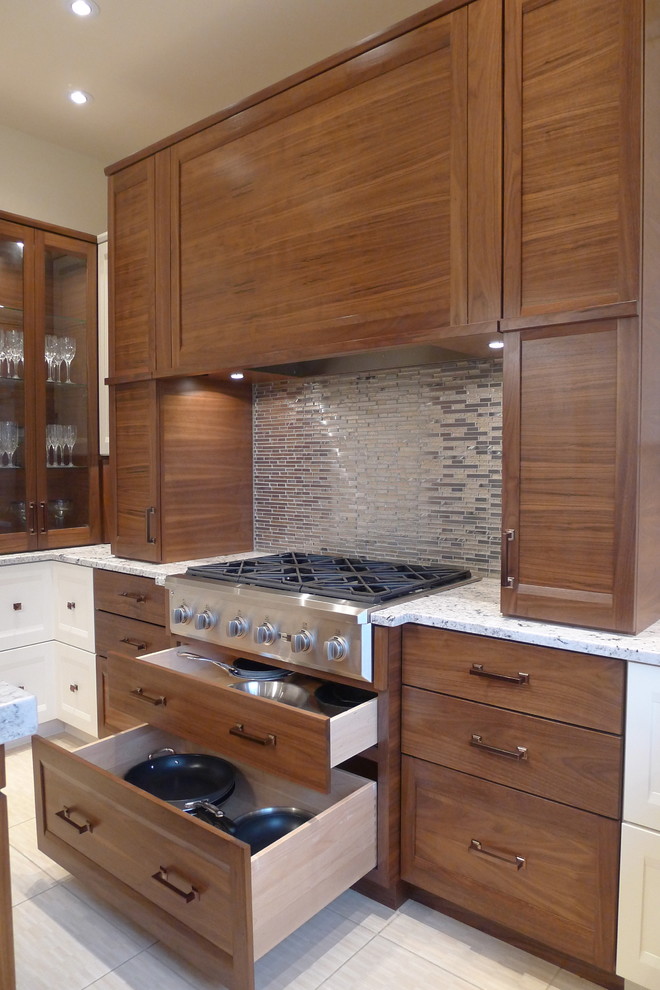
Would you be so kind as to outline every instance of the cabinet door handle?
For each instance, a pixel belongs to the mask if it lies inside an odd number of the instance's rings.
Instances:
[[[73,683],[69,685],[69,691],[73,693],[77,693],[79,690],[79,686],[77,683]]]
[[[146,532],[146,542],[149,544],[156,544],[156,537],[152,535],[152,522],[155,516],[156,510],[154,506],[150,506],[145,510]]]
[[[490,857],[507,864],[515,866],[517,870],[525,868],[526,864],[525,858],[521,856],[503,854],[486,847],[477,839],[471,839],[468,850],[485,856]]]
[[[270,733],[265,736],[257,736],[246,731],[243,724],[238,723],[229,729],[229,733],[251,742],[264,746],[276,746],[276,736]]]
[[[76,602],[68,601],[66,604],[68,610],[75,610],[76,606]]]
[[[130,694],[154,706],[165,706],[167,702],[165,696],[161,696],[153,697],[145,694],[143,688],[140,687],[130,691]]]
[[[189,891],[185,891],[170,882],[168,878],[168,870],[161,866],[157,873],[153,874],[152,878],[183,899],[185,903],[189,903],[196,899],[200,900],[200,892],[191,884]]]
[[[138,604],[143,604],[146,600],[146,595],[135,592],[130,591],[120,592],[120,597],[125,597],[134,601]]]
[[[515,588],[515,578],[509,572],[509,551],[511,544],[515,538],[515,529],[507,529],[502,531],[501,564],[501,586],[504,588]]]
[[[122,637],[120,641],[123,643],[133,646],[137,651],[143,651],[147,649],[147,643],[145,642],[132,639],[129,637]]]
[[[21,611],[23,607],[21,602],[14,602],[12,606],[14,611]]]
[[[37,509],[36,502],[32,501],[29,504],[29,508],[30,520],[29,531],[31,534],[35,534],[37,530]]]
[[[473,733],[470,741],[470,745],[495,755],[516,760],[526,760],[528,757],[528,751],[526,747],[518,746],[515,751],[511,751],[500,748],[484,743],[481,735]]]
[[[468,673],[472,675],[505,682],[516,685],[523,685],[531,683],[529,674],[523,672],[519,672],[514,675],[503,674],[495,672],[486,671],[482,664],[473,663]]]
[[[91,822],[85,821],[85,825],[81,825],[75,822],[71,816],[71,809],[65,806],[60,811],[56,812],[56,816],[62,819],[66,823],[75,829],[80,834],[93,831],[93,827]]]
[[[43,501],[39,503],[39,507],[41,512],[42,520],[40,532],[43,533],[48,533],[47,511],[47,507],[46,502]]]

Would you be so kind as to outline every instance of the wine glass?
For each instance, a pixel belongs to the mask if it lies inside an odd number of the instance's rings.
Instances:
[[[63,427],[64,437],[64,442],[68,451],[68,462],[67,466],[73,467],[73,451],[77,436],[77,430],[75,425],[68,425]]]
[[[76,352],[76,341],[74,337],[64,336],[62,343],[62,357],[66,364],[66,382],[71,384],[70,370],[72,361]]]
[[[57,343],[57,337],[53,334],[47,334],[45,337],[45,358],[48,368],[48,374],[47,381],[51,382],[54,381],[53,374],[54,371],[53,364]]]
[[[58,428],[57,424],[48,424],[46,428],[46,461],[48,467],[57,465],[57,432]]]
[[[7,354],[6,335],[7,331],[0,329],[0,376],[2,371],[2,362],[6,360]],[[7,371],[7,375],[4,377],[8,377],[8,368]]]
[[[72,509],[72,500],[61,498],[49,501],[49,507],[55,519],[56,525],[58,527],[63,527],[66,514]]]
[[[5,454],[7,457],[7,468],[13,467],[13,457],[18,446],[18,424],[12,421],[3,421],[0,425],[0,455],[2,466],[5,466],[4,463]]]
[[[19,378],[17,367],[19,359],[21,359],[23,354],[23,347],[22,332],[13,329],[6,331],[6,341],[8,368],[8,376],[15,379]],[[13,369],[13,374],[9,374],[10,368],[10,364]]]

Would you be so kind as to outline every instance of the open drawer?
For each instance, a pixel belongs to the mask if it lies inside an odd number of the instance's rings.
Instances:
[[[109,656],[107,678],[110,706],[136,719],[188,738],[199,744],[220,749],[228,759],[243,761],[274,774],[325,792],[330,788],[331,768],[377,744],[377,698],[334,716],[323,715],[318,708],[296,708],[261,697],[252,697],[232,688],[240,679],[232,677],[218,667],[203,661],[180,656],[174,648],[133,660],[113,653]],[[297,682],[311,687],[319,681],[294,675]],[[314,701],[310,691],[310,707]]]
[[[237,788],[222,807],[231,818],[260,806],[297,806],[315,813],[311,820],[254,855],[246,844],[123,781],[125,771],[162,746],[171,746],[180,752],[197,750],[189,743],[145,725],[69,752],[39,737],[33,737],[38,841],[41,850],[96,888],[119,909],[234,990],[253,990],[253,962],[376,866],[376,784],[340,770],[333,770],[327,795],[280,780],[237,763]]]

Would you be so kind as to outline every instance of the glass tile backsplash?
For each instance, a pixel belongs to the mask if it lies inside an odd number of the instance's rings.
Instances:
[[[502,360],[466,359],[434,366],[254,385],[254,501],[255,549],[267,551],[296,550],[363,555],[424,563],[447,562],[465,563],[481,576],[497,576],[499,565],[501,502]]]

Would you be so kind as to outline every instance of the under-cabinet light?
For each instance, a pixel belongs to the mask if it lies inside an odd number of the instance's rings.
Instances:
[[[242,380],[244,377],[244,373],[240,372],[234,372],[230,374],[230,377],[235,380]]]
[[[504,342],[499,340],[494,340],[489,342],[489,348],[496,350],[504,348]]]

